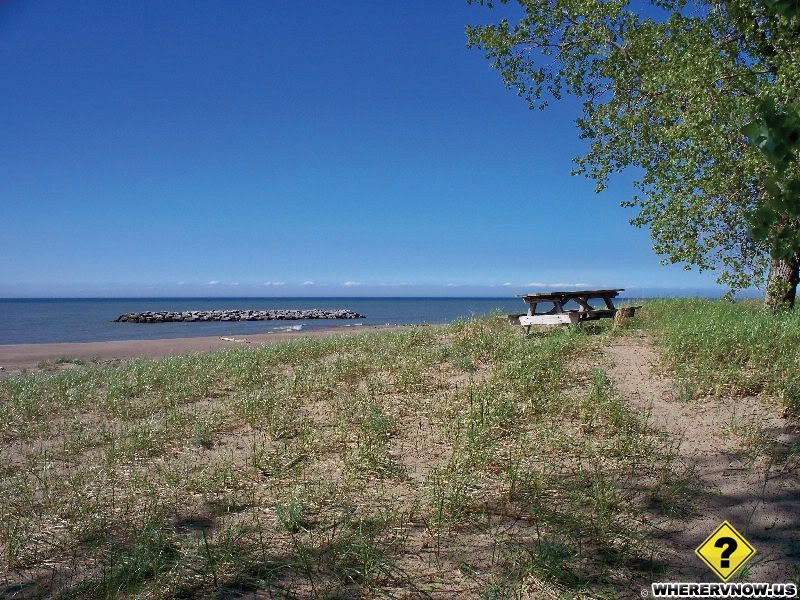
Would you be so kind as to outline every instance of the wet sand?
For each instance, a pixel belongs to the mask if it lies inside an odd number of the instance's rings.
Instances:
[[[289,332],[254,334],[250,335],[194,337],[165,339],[108,341],[95,342],[16,344],[0,345],[0,375],[13,373],[22,369],[33,369],[41,362],[63,359],[106,361],[144,357],[151,358],[211,351],[229,347],[250,346],[275,343],[301,338],[320,337],[334,335],[353,335],[379,331],[395,331],[403,326],[388,326],[334,327],[306,332]]]

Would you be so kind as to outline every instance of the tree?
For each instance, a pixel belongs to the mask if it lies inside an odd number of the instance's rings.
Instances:
[[[751,227],[754,237],[769,243],[772,263],[765,296],[765,306],[771,310],[794,305],[798,280],[800,276],[800,177],[796,152],[800,147],[800,103],[788,106],[785,111],[778,110],[772,103],[765,102],[762,106],[758,120],[747,125],[743,131],[775,170],[765,178],[765,201],[751,214]]]
[[[763,283],[769,266],[769,282],[779,281],[782,285],[767,285],[767,301],[777,305],[793,299],[800,254],[771,253],[778,237],[798,228],[791,220],[768,226],[767,236],[754,235],[753,223],[770,196],[769,183],[776,170],[754,144],[750,144],[743,130],[758,119],[765,102],[780,108],[800,99],[800,40],[797,14],[775,12],[774,6],[794,5],[798,0],[730,1],[697,0],[692,6],[681,0],[652,0],[634,5],[628,0],[517,0],[522,16],[513,23],[505,18],[494,24],[467,27],[468,46],[482,49],[503,80],[534,108],[541,108],[569,93],[583,99],[583,111],[577,123],[581,137],[589,140],[586,154],[576,159],[576,172],[596,180],[598,192],[605,188],[611,175],[633,167],[638,175],[633,196],[622,203],[638,209],[633,225],[649,227],[654,249],[666,263],[681,263],[688,269],[717,269],[718,281],[734,291]],[[491,7],[492,0],[467,0]],[[783,289],[783,298],[773,296]]]
[[[765,306],[771,310],[794,305],[798,280],[800,276],[800,191],[800,176],[797,169],[798,159],[796,152],[800,147],[800,102],[790,105],[784,110],[778,110],[772,101],[763,101],[758,119],[745,127],[743,131],[776,171],[767,176],[765,187],[767,191],[766,201],[752,214],[752,228],[755,238],[771,242],[771,269],[765,296]],[[800,38],[800,0],[764,0],[769,9],[793,22],[792,30]]]

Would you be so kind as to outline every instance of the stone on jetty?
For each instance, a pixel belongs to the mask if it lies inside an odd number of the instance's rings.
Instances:
[[[154,312],[150,311],[126,313],[116,318],[113,322],[155,323],[170,322],[236,321],[287,320],[318,319],[353,319],[366,318],[353,310],[337,309],[333,310],[325,309],[293,310],[280,309],[262,310],[235,310],[181,311],[162,311]]]

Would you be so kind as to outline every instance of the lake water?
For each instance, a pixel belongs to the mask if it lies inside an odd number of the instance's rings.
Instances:
[[[255,334],[293,330],[307,331],[322,328],[366,325],[443,323],[474,315],[484,315],[496,310],[506,313],[522,313],[526,307],[520,299],[506,298],[240,298],[66,299],[0,299],[0,344],[95,341]],[[312,308],[351,309],[365,315],[366,319],[230,322],[186,322],[145,324],[112,322],[118,315],[128,312],[169,310],[252,309],[307,309]]]

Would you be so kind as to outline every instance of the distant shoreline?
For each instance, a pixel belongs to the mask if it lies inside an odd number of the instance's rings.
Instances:
[[[138,358],[155,358],[211,351],[234,347],[251,347],[303,338],[339,335],[351,335],[379,331],[395,331],[414,325],[365,325],[356,327],[330,327],[308,331],[262,333],[242,335],[207,336],[137,340],[48,343],[0,344],[0,367],[4,368],[0,375],[9,375],[24,369],[35,369],[40,363],[67,360],[64,364],[69,369],[69,361],[95,361],[102,362]]]

